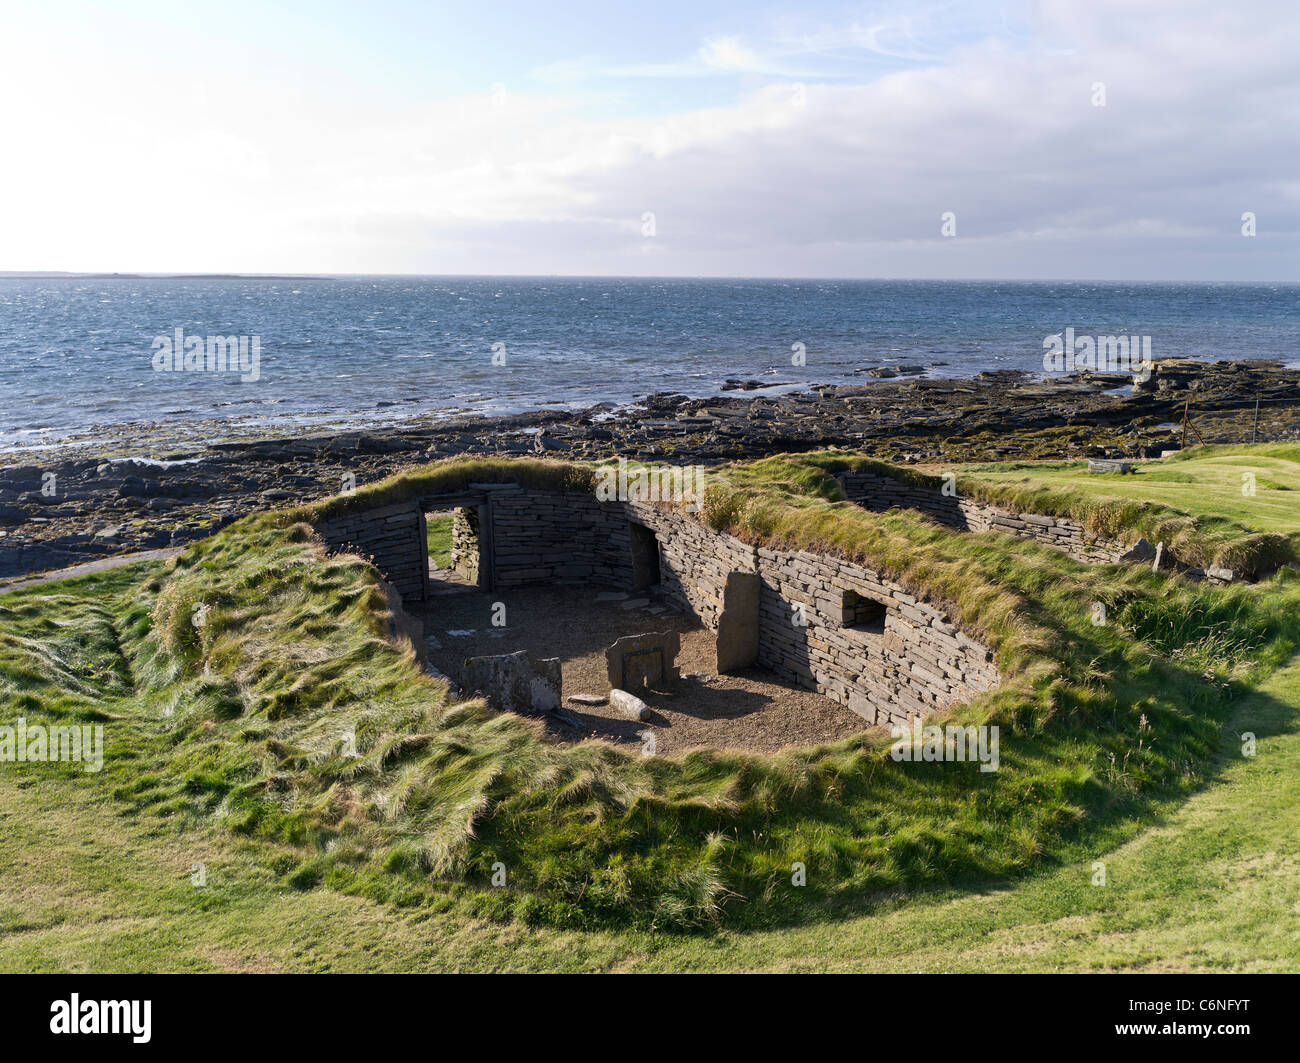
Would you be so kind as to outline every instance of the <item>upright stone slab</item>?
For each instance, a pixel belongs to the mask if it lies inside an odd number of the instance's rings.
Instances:
[[[680,672],[674,663],[680,648],[680,637],[676,631],[649,633],[628,636],[620,639],[606,649],[607,672],[612,689],[630,690],[680,678]]]
[[[716,645],[717,659],[717,670],[720,674],[739,671],[756,663],[759,647],[759,578],[755,572],[734,571],[727,574],[723,592],[723,606],[718,620]]]
[[[466,690],[479,692],[498,709],[532,715],[540,715],[560,708],[562,689],[560,658],[540,659],[523,650],[509,654],[468,658],[464,663],[463,684]]]
[[[1156,555],[1156,548],[1141,536],[1136,543],[1127,551],[1120,556],[1119,562],[1144,562],[1153,560]]]

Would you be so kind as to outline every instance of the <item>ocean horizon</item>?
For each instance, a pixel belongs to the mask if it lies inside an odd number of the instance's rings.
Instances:
[[[420,418],[627,406],[652,393],[673,392],[699,398],[748,386],[741,394],[774,394],[823,384],[864,384],[895,375],[965,378],[1000,370],[1043,373],[1044,340],[1071,327],[1079,335],[1149,336],[1153,357],[1216,360],[1269,358],[1293,365],[1300,357],[1300,285],[1288,283],[820,280],[355,275],[251,278],[235,276],[30,275],[0,277],[0,451],[44,448],[74,438],[147,426],[160,436],[291,431],[375,427]],[[187,339],[206,347],[213,336],[236,341],[225,370],[187,369],[180,351]]]

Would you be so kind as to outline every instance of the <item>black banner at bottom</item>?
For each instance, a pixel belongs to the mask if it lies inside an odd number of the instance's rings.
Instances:
[[[934,1047],[992,1044],[1082,1049],[1129,1044],[1186,1049],[1197,1042],[1219,1052],[1277,1042],[1292,1030],[1300,979],[1292,975],[1014,975],[549,976],[435,975],[2,975],[9,1044],[35,1049],[93,1049],[110,1042],[127,1050],[178,1049],[341,1050],[378,1047],[394,1037],[454,1038],[466,1054],[479,1039],[489,1055],[573,1035],[594,1049],[607,1033],[610,1046],[669,1036],[675,1027],[697,1051],[740,1048],[758,1035],[770,1051],[810,1049],[809,1040],[830,1033],[835,1024],[872,1044],[878,1029]]]

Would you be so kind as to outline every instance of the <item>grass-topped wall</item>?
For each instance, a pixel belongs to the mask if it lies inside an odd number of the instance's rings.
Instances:
[[[596,483],[595,467],[576,463],[532,459],[478,458],[465,456],[451,459],[398,474],[373,485],[365,486],[292,511],[296,518],[310,521],[335,519],[348,514],[430,496],[463,492],[476,483],[516,483],[522,486],[551,490],[593,490]]]
[[[1162,542],[1180,561],[1192,566],[1224,568],[1251,576],[1267,573],[1300,557],[1300,527],[1288,519],[1290,499],[1284,501],[1281,521],[1255,501],[1271,492],[1288,492],[1300,487],[1300,449],[1293,445],[1195,448],[1165,462],[1141,466],[1137,474],[1088,474],[1086,462],[1012,462],[953,467],[957,495],[1016,512],[1069,518],[1104,540],[1144,536],[1153,543]],[[944,486],[944,475],[895,466],[846,451],[790,456],[781,461],[833,473],[872,473],[938,493]],[[1186,496],[1164,501],[1149,487],[1154,483],[1179,483],[1188,485]],[[1271,476],[1271,466],[1283,463],[1296,465],[1283,476]],[[1230,461],[1231,474],[1216,474],[1214,462]],[[1244,482],[1239,473],[1257,467],[1261,471]]]

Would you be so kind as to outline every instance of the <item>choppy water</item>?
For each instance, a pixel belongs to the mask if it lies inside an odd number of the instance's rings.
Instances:
[[[626,402],[659,390],[711,395],[729,378],[783,383],[869,381],[862,371],[877,366],[921,366],[932,375],[962,377],[993,369],[1041,370],[1044,337],[1072,325],[1078,333],[1151,335],[1156,357],[1300,359],[1300,285],[1075,283],[351,277],[295,280],[0,278],[0,449],[47,444],[69,435],[133,424],[164,425],[223,419],[235,426],[375,424],[438,412],[499,412]],[[180,328],[188,335],[257,336],[261,342],[258,380],[242,381],[238,373],[155,371],[153,340]],[[806,366],[791,365],[794,344],[805,346]],[[506,364],[493,365],[494,348]]]

